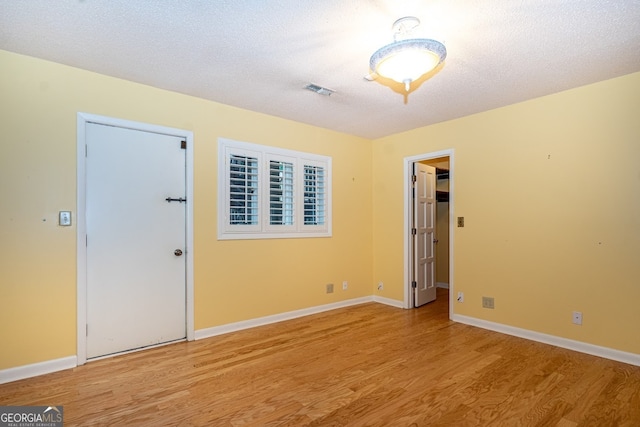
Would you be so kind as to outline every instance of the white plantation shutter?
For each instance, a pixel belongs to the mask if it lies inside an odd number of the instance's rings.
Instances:
[[[320,166],[307,165],[305,164],[303,168],[303,178],[304,192],[303,196],[304,208],[303,217],[305,225],[325,225],[325,215],[326,207],[325,203],[326,191],[325,186],[326,184],[324,167]]]
[[[225,210],[218,213],[218,239],[247,239],[270,238],[315,237],[331,237],[331,161],[330,157],[222,139],[218,140],[219,167],[218,178],[218,207]]]
[[[258,158],[231,154],[229,158],[229,225],[258,225],[259,204],[258,167]]]
[[[269,162],[269,225],[293,226],[295,213],[294,210],[294,163],[280,160],[271,159]]]

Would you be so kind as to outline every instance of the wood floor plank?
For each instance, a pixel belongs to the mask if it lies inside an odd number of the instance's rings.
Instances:
[[[0,385],[0,405],[64,405],[65,426],[307,426],[507,426],[640,426],[640,368],[452,322],[448,318],[448,293],[440,289],[437,301],[417,310],[403,310],[373,303],[338,310],[194,342],[184,342],[91,362],[78,368]]]

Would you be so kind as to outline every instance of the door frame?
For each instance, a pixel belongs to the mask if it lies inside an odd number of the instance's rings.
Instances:
[[[417,162],[443,157],[449,157],[449,268],[449,318],[453,319],[454,309],[453,299],[454,291],[454,204],[454,149],[448,149],[439,151],[431,152],[407,157],[403,158],[404,170],[404,231],[403,235],[404,243],[404,296],[403,307],[406,309],[412,309],[414,304],[413,297],[414,299],[411,283],[411,271],[413,263],[412,256],[412,240],[411,235],[413,206],[412,191],[412,182],[411,177],[413,169],[413,164]]]
[[[99,124],[180,137],[186,140],[185,166],[186,181],[186,211],[185,215],[186,227],[186,279],[186,329],[187,341],[195,340],[194,325],[194,296],[193,219],[193,132],[186,130],[91,114],[78,111],[77,116],[77,196],[76,217],[77,239],[76,247],[77,277],[77,365],[83,365],[87,362],[86,349],[87,297],[87,263],[86,236],[86,126],[90,123]]]

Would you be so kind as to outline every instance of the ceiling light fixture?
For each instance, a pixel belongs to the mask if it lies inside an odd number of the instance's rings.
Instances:
[[[377,75],[388,78],[405,85],[405,90],[409,92],[411,83],[437,67],[445,59],[447,54],[445,46],[438,41],[432,39],[416,38],[409,38],[411,31],[421,23],[417,17],[404,17],[395,21],[392,27],[394,32],[394,42],[377,50],[370,58],[370,69]]]

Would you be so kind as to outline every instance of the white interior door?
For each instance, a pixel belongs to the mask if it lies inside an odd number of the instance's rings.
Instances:
[[[86,214],[87,334],[87,358],[91,358],[186,338],[186,204],[179,201],[167,202],[167,198],[186,198],[186,157],[180,137],[98,124],[88,123],[86,129]]]
[[[415,178],[414,191],[414,200],[413,227],[415,231],[413,235],[413,272],[414,306],[417,307],[432,301],[436,300],[435,261],[435,214],[436,200],[435,196],[436,186],[436,167],[414,162],[414,174]]]

